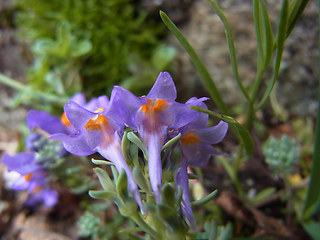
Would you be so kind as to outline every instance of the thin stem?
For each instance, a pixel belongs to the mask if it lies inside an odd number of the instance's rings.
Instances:
[[[255,115],[255,107],[254,105],[257,98],[258,94],[262,81],[265,70],[266,69],[259,69],[258,72],[253,88],[251,99],[251,100],[249,103],[246,119],[246,124],[247,129],[250,129],[252,124],[253,119]]]
[[[162,19],[165,24],[169,29],[176,37],[188,53],[192,61],[199,72],[203,80],[207,87],[209,93],[219,109],[223,114],[228,115],[229,111],[223,99],[207,69],[191,45],[176,26],[170,19],[163,11],[160,11],[160,15]]]
[[[36,96],[36,97],[45,99],[50,102],[62,105],[66,103],[68,100],[68,99],[64,97],[51,94],[43,92],[33,89],[29,86],[27,86],[23,84],[0,73],[0,82],[10,87],[15,89],[26,93],[32,96]]]
[[[227,42],[229,50],[230,58],[231,63],[233,72],[238,85],[240,88],[243,94],[248,101],[250,101],[250,98],[248,93],[241,81],[238,70],[238,65],[237,61],[235,48],[234,43],[234,41],[230,25],[225,15],[222,10],[219,6],[217,2],[214,0],[209,0],[213,8],[214,9],[224,25]]]

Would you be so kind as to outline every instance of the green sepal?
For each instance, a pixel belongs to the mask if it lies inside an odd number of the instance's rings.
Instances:
[[[176,205],[175,192],[174,188],[168,183],[167,183],[163,185],[161,193],[162,200],[162,204],[163,203],[169,206],[174,206]]]
[[[128,165],[131,165],[132,163],[129,152],[130,152],[130,142],[128,138],[127,137],[128,132],[126,131],[125,131],[122,138],[121,146],[122,148],[122,152]]]
[[[112,192],[116,192],[115,191],[114,185],[107,172],[101,168],[97,168],[99,167],[93,169],[94,173],[95,172],[99,179],[99,181],[102,186],[104,190]]]
[[[113,176],[114,183],[116,184],[117,180],[118,180],[119,174],[117,170],[113,164],[111,167],[111,169]]]
[[[124,169],[122,169],[120,174],[117,180],[116,184],[116,188],[119,198],[124,202],[128,199],[129,195],[128,196],[127,183],[127,177],[126,173]]]
[[[91,160],[93,164],[94,163],[96,165],[113,165],[113,163],[109,161],[105,160],[101,160],[92,158]]]
[[[91,197],[96,199],[100,199],[109,200],[114,198],[115,197],[115,193],[105,190],[101,191],[97,190],[89,190],[89,192],[88,192]]]
[[[147,193],[151,193],[151,190],[142,172],[140,168],[136,166],[134,166],[132,172],[134,179],[140,188]]]
[[[133,143],[139,147],[142,151],[144,155],[144,158],[147,159],[148,159],[148,152],[146,146],[144,144],[136,134],[132,132],[128,132],[127,134],[127,138]]]
[[[164,145],[162,148],[162,150],[163,150],[170,147],[178,141],[179,141],[181,137],[181,133],[178,134],[178,135],[171,139],[165,144]]]

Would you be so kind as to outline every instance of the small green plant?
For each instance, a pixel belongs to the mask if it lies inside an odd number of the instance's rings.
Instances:
[[[288,135],[284,135],[278,140],[272,136],[268,139],[264,147],[263,152],[265,156],[265,161],[270,167],[274,173],[282,175],[283,174],[290,174],[294,171],[293,167],[299,156],[297,152],[297,143],[295,140],[291,140]]]

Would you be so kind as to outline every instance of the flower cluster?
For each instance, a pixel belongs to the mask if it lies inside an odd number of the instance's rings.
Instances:
[[[181,188],[182,192],[181,209],[191,226],[195,226],[190,200],[187,168],[191,165],[196,166],[205,166],[211,157],[220,154],[212,145],[220,142],[224,137],[228,129],[228,124],[222,121],[216,126],[207,128],[209,115],[190,109],[191,106],[207,107],[203,102],[209,98],[192,98],[184,104],[175,101],[177,96],[175,85],[169,73],[161,72],[151,90],[146,96],[138,97],[120,86],[115,86],[111,94],[110,100],[104,95],[87,102],[82,94],[75,94],[65,106],[61,118],[57,118],[45,112],[33,110],[29,111],[27,118],[27,123],[30,129],[41,129],[53,140],[58,140],[60,148],[57,148],[55,153],[58,157],[66,154],[65,150],[75,155],[86,156],[97,152],[114,165],[118,172],[124,171],[127,178],[127,188],[142,211],[147,212],[131,167],[134,164],[128,163],[122,148],[122,143],[125,129],[130,129],[138,135],[146,150],[147,174],[156,205],[162,203],[163,168],[174,169],[174,180],[176,189]],[[43,161],[39,161],[39,150],[43,148],[43,138],[37,133],[32,133],[27,139],[26,145],[31,151],[12,156],[6,155],[3,159],[3,163],[8,166],[8,170],[20,173],[21,177],[13,187],[17,190],[27,189],[30,194],[30,202],[41,199],[48,206],[56,204],[57,193],[49,188],[46,178],[46,170]],[[171,159],[171,150],[176,147],[180,148],[181,160]],[[172,148],[163,149],[165,144],[173,139],[178,139],[177,136],[181,136],[179,140],[175,142]],[[164,164],[162,156],[167,156]]]
[[[60,132],[52,135],[51,139],[62,141],[65,149],[74,155],[89,155],[97,152],[106,159],[112,162],[118,171],[124,170],[128,180],[128,189],[141,209],[145,209],[137,184],[122,152],[121,143],[125,127],[129,127],[138,133],[147,150],[147,158],[150,184],[157,204],[161,202],[162,171],[161,152],[164,144],[177,134],[182,136],[178,144],[181,150],[182,156],[179,168],[176,172],[175,181],[177,186],[181,186],[183,193],[182,209],[189,222],[194,225],[188,189],[187,165],[205,166],[211,156],[219,154],[211,145],[220,142],[226,134],[228,127],[227,123],[221,122],[216,127],[207,128],[208,115],[190,109],[191,106],[197,106],[206,107],[203,102],[208,98],[193,98],[184,104],[175,101],[177,95],[174,83],[169,73],[161,72],[150,92],[145,96],[137,97],[127,90],[119,86],[115,86],[111,94],[110,101],[106,96],[102,96],[92,101],[88,104],[71,101],[64,106],[65,124],[73,127],[73,134]]]
[[[47,159],[48,156],[44,156],[45,159],[41,155],[42,150],[48,146],[48,139],[39,133],[33,132],[26,138],[25,145],[27,149],[27,152],[23,152],[13,155],[6,154],[2,159],[2,163],[8,167],[8,171],[16,172],[20,175],[12,185],[12,189],[18,191],[27,190],[28,198],[25,203],[25,205],[31,207],[43,203],[49,207],[54,206],[57,202],[58,198],[58,194],[55,190],[51,189],[48,179],[47,168],[41,163],[43,159],[45,163],[49,162],[47,160],[51,161],[51,159]],[[54,117],[43,111],[30,110],[27,115],[27,123],[30,130],[36,128],[41,129],[42,133],[48,134],[52,134],[56,131],[60,131],[63,129],[59,119]],[[66,153],[62,146],[55,144],[55,156],[62,156]]]

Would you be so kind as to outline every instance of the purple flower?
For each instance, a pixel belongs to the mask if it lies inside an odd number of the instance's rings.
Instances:
[[[111,161],[120,173],[123,168],[127,174],[128,184],[128,189],[142,210],[144,209],[139,191],[136,183],[123,155],[121,146],[124,124],[118,117],[116,113],[117,106],[114,103],[114,92],[113,90],[110,102],[106,96],[102,96],[91,101],[83,107],[72,101],[65,105],[64,109],[67,118],[75,131],[73,135],[60,133],[52,135],[50,139],[61,140],[65,149],[71,153],[77,155],[89,155],[98,152],[105,158]]]
[[[75,130],[72,125],[67,118],[64,112],[61,117],[62,118],[58,118],[54,116],[53,116],[46,112],[37,110],[30,110],[27,114],[26,120],[28,126],[31,131],[35,128],[39,128],[49,134],[49,135],[57,133],[73,133]],[[73,101],[77,103],[81,106],[86,106],[85,98],[83,94],[78,93],[76,94],[70,98],[70,101]],[[90,107],[90,103],[86,104]]]
[[[175,177],[175,182],[177,186],[181,186],[183,192],[182,207],[184,214],[192,226],[195,226],[195,223],[191,207],[189,192],[189,186],[187,168],[189,165],[202,167],[208,164],[209,160],[213,156],[222,154],[216,150],[211,144],[216,144],[222,141],[226,134],[228,129],[228,124],[222,121],[218,125],[211,127],[207,127],[208,121],[208,114],[200,113],[198,117],[185,126],[177,130],[182,134],[179,144],[181,152],[181,161]],[[199,103],[198,98],[192,98],[186,103],[197,105],[203,108],[207,108],[203,102]]]
[[[2,158],[2,163],[8,167],[8,172],[13,171],[18,172],[21,176],[12,184],[12,189],[18,191],[23,190],[27,190],[29,196],[24,205],[30,206],[34,206],[39,203],[43,202],[46,206],[50,207],[55,205],[57,201],[58,197],[58,193],[50,188],[47,182],[45,169],[40,165],[35,162],[35,155],[32,153],[18,153],[18,154],[11,156],[7,154]]]
[[[152,189],[154,193],[156,202],[160,203],[160,191],[162,180],[161,151],[169,130],[175,128],[179,128],[185,125],[194,119],[198,114],[197,112],[190,109],[188,104],[183,104],[175,102],[177,95],[174,83],[169,73],[165,72],[161,72],[158,77],[154,85],[147,96],[139,98],[135,96],[127,90],[119,86],[115,86],[114,102],[117,107],[114,111],[126,124],[139,132],[143,142],[146,146],[148,151],[148,158],[149,176]],[[206,100],[206,98],[200,99],[198,100],[201,101]]]

